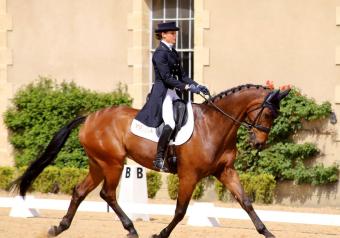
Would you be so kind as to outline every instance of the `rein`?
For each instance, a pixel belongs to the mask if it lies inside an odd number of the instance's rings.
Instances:
[[[253,111],[259,109],[261,109],[259,113],[257,115],[255,119],[252,123],[250,123],[246,121],[240,121],[236,119],[232,116],[225,112],[210,100],[212,99],[210,92],[208,95],[209,96],[208,100],[206,97],[199,93],[199,95],[203,98],[217,110],[225,116],[227,117],[236,123],[237,123],[247,128],[247,130],[249,130],[253,128],[255,128],[259,130],[264,132],[269,133],[270,129],[261,125],[257,124],[257,122],[261,116],[263,111],[266,106],[265,105],[266,100],[262,103],[260,107],[254,108],[256,109],[250,110]]]

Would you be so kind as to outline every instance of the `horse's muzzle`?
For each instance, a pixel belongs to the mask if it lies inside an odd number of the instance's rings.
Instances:
[[[256,135],[255,133],[251,131],[249,134],[249,142],[252,147],[258,150],[262,150],[265,147],[266,143],[264,142],[260,142],[257,140]]]

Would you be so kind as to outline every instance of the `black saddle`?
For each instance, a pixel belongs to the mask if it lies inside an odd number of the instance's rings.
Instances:
[[[178,99],[174,101],[173,102],[173,112],[175,124],[175,128],[172,134],[171,138],[174,139],[181,128],[183,126],[187,123],[188,117],[186,104],[183,100],[179,99]],[[164,126],[164,121],[160,126],[156,128],[156,132],[157,136],[160,136]]]

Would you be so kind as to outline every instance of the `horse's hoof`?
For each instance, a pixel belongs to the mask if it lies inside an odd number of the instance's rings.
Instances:
[[[57,226],[52,226],[48,231],[48,237],[56,237],[58,235],[57,232]]]
[[[266,237],[264,238],[275,238],[275,237],[272,233],[267,230],[266,230],[263,235]]]
[[[139,238],[138,234],[129,234],[128,233],[127,238]]]

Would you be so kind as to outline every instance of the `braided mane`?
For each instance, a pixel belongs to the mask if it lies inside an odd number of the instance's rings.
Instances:
[[[266,87],[266,86],[250,84],[244,84],[246,85],[242,85],[231,88],[220,93],[212,97],[211,100],[213,102],[217,101],[223,98],[224,97],[240,91],[244,89],[254,88],[258,89],[262,88],[260,89],[270,90],[270,88]],[[207,103],[206,101],[205,103]]]

